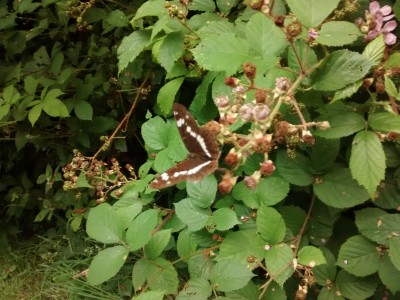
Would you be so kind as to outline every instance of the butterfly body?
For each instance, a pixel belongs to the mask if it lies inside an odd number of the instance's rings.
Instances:
[[[179,132],[185,146],[189,153],[186,159],[159,175],[150,185],[153,189],[162,189],[176,184],[184,180],[194,182],[202,180],[206,176],[216,170],[218,166],[218,161],[220,154],[219,147],[214,135],[207,130],[198,126],[195,120],[183,105],[175,103],[173,107],[174,115]]]

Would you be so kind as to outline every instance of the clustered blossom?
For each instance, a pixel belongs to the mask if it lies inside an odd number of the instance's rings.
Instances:
[[[392,32],[396,28],[397,24],[395,20],[391,20],[395,15],[390,13],[392,13],[392,8],[388,5],[381,7],[378,1],[374,1],[369,4],[369,11],[365,11],[366,25],[363,21],[361,25],[362,31],[368,32],[365,38],[366,41],[370,41],[381,34],[383,34],[387,45],[392,45],[396,43],[397,38]]]

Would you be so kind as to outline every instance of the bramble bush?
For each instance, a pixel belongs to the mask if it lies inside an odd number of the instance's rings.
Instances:
[[[121,86],[129,78],[136,80],[136,89],[122,98],[119,109],[107,110],[105,105],[95,105],[99,99],[105,99],[110,89],[104,82],[88,92],[85,82],[99,77],[86,75],[77,82],[69,77],[60,84],[61,72],[54,74],[55,80],[40,80],[24,77],[24,85],[18,86],[18,76],[3,90],[2,111],[8,110],[3,117],[12,122],[16,141],[21,128],[38,129],[41,137],[52,122],[77,130],[76,143],[69,142],[56,168],[50,166],[38,179],[49,182],[64,179],[63,189],[45,187],[53,209],[65,210],[72,228],[77,231],[86,217],[86,234],[103,245],[84,274],[90,284],[97,285],[111,280],[117,274],[130,277],[129,284],[123,284],[124,294],[135,299],[218,299],[367,299],[396,299],[400,290],[400,194],[399,190],[400,132],[398,77],[400,70],[400,55],[396,51],[395,18],[399,16],[399,2],[392,7],[378,2],[344,0],[324,1],[308,0],[264,1],[190,1],[170,2],[154,0],[137,4],[137,11],[129,14],[124,9],[107,11],[101,18],[94,1],[76,19],[76,26],[89,31],[94,29],[86,18],[97,17],[106,35],[112,33],[112,41],[120,46],[109,55],[116,54],[115,65],[110,66],[103,56],[111,49],[97,50],[102,40],[98,35],[88,39],[94,48],[90,53],[99,59],[92,72],[117,67]],[[168,118],[175,100],[185,104],[199,123],[216,138],[221,148],[218,170],[199,182],[181,182],[177,186],[157,191],[149,187],[155,173],[162,173],[188,156],[174,120]],[[127,151],[123,130],[140,127],[148,159],[140,160],[140,144],[137,140],[128,152],[129,160],[119,157],[107,160],[102,155],[114,156],[112,150]],[[78,103],[89,99],[93,114],[84,122]],[[82,141],[90,141],[95,133],[103,135],[104,144],[96,148]],[[43,206],[36,220],[50,216]],[[126,20],[135,30],[129,34]],[[77,147],[71,159],[67,151]],[[143,112],[153,104],[153,111]],[[55,61],[55,53],[47,61]]]

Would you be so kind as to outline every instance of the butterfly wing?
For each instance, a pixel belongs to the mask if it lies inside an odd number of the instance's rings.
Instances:
[[[178,129],[183,141],[183,142],[189,153],[194,153],[207,159],[215,160],[219,158],[219,147],[216,140],[214,135],[207,130],[203,128],[199,127],[196,121],[183,105],[176,103],[173,106],[173,110]]]
[[[207,160],[200,157],[196,155],[189,155],[187,158],[166,171],[160,174],[156,179],[151,182],[150,187],[154,189],[160,189],[175,185],[180,182],[185,180],[194,182],[199,181],[209,174],[214,172],[218,166],[218,160]]]

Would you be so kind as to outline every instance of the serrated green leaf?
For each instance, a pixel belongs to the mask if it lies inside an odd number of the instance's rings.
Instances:
[[[141,18],[152,16],[157,16],[161,18],[163,16],[167,14],[167,12],[164,6],[166,1],[162,0],[152,0],[150,1],[145,1],[137,10],[134,17],[131,21],[132,26],[133,25],[135,21]]]
[[[24,80],[24,88],[26,92],[30,95],[35,95],[35,94],[37,87],[39,81],[32,76],[28,75]]]
[[[307,69],[311,67],[317,63],[317,57],[314,50],[307,44],[303,40],[299,39],[299,40],[294,41],[293,45],[288,49],[288,66],[293,69],[300,72],[302,67]]]
[[[195,255],[197,256],[192,256],[189,258],[188,265],[188,270],[191,278],[199,278],[208,279],[212,268],[215,263],[208,258],[203,255]]]
[[[334,97],[332,98],[331,103],[335,102],[339,100],[345,99],[350,97],[358,91],[361,86],[362,86],[363,82],[364,81],[360,80],[353,84],[351,84],[340,90],[336,92],[335,93]]]
[[[339,208],[348,208],[362,203],[369,199],[368,192],[353,179],[349,169],[341,169],[337,169],[326,174],[321,179],[323,180],[313,184],[314,192],[321,201],[329,206]]]
[[[168,143],[168,135],[167,131],[168,127],[166,125],[165,121],[160,117],[156,116],[143,124],[141,130],[141,134],[147,146],[155,150],[161,150],[167,147]]]
[[[157,210],[153,209],[148,210],[143,212],[138,215],[129,226],[126,233],[126,242],[130,247],[132,251],[137,250],[146,245],[150,240],[152,236],[152,232],[157,224],[158,218],[158,214]]]
[[[158,258],[154,260],[149,260],[144,258],[139,260],[134,264],[132,274],[132,280],[135,290],[139,290],[143,286],[146,281],[148,285],[151,290],[158,290],[165,291],[166,294],[176,294],[178,286],[178,275],[176,270],[172,264],[168,261],[162,258]]]
[[[162,40],[159,50],[157,54],[157,58],[161,65],[165,68],[167,72],[170,72],[174,64],[181,55],[182,57],[184,45],[184,35],[180,32],[173,32],[166,35]]]
[[[220,247],[220,251],[217,259],[225,259],[237,262],[237,263],[248,264],[255,267],[258,262],[262,261],[265,252],[264,247],[265,243],[254,230],[244,230],[246,231],[231,232],[227,234]],[[249,257],[255,257],[255,262],[252,264],[248,262]]]
[[[281,176],[291,183],[296,185],[303,186],[311,185],[314,179],[309,170],[310,162],[309,158],[297,152],[295,158],[291,159],[285,151],[282,150],[277,152],[276,166],[278,171]]]
[[[234,199],[241,201],[248,207],[255,209],[259,207],[259,204],[252,193],[248,191],[250,190],[245,186],[243,181],[241,181],[234,186],[232,191],[232,195]]]
[[[117,243],[121,241],[123,233],[123,228],[119,222],[117,215],[114,209],[108,203],[104,203],[96,207],[90,209],[86,226],[86,231],[88,236],[100,242],[105,243]]]
[[[337,6],[340,0],[322,0],[324,1],[316,0],[287,0],[287,4],[288,4],[291,10],[300,21],[308,28],[315,27],[321,24],[324,20]]]
[[[187,182],[187,191],[188,197],[192,199],[193,203],[197,206],[204,208],[208,208],[215,199],[218,186],[217,181],[213,173],[202,180],[198,182]]]
[[[145,255],[147,258],[154,259],[161,255],[164,250],[168,244],[170,240],[171,236],[171,230],[168,229],[166,230],[157,231],[151,238],[149,242],[145,245],[144,250]]]
[[[395,267],[392,263],[392,262],[388,256],[389,255],[384,255],[381,259],[378,272],[380,279],[381,279],[383,284],[394,294],[396,294],[399,290],[400,292],[400,280],[398,280],[400,277],[400,270]]]
[[[254,14],[246,24],[246,33],[248,44],[254,49],[256,54],[262,57],[273,56],[279,55],[282,51],[288,44],[286,36],[282,30],[276,26],[272,19],[268,18],[265,14],[259,12]]]
[[[209,210],[199,207],[193,203],[193,200],[189,198],[181,200],[180,202],[174,204],[177,216],[184,223],[188,226],[189,231],[197,231],[205,227],[210,216]]]
[[[210,275],[210,279],[211,283],[215,286],[215,289],[224,292],[235,290],[239,289],[245,286],[250,279],[255,276],[251,271],[246,265],[235,262],[228,260],[222,260],[217,262],[217,263],[213,268]]]
[[[321,28],[318,32],[318,36],[315,40],[319,43],[328,46],[341,46],[352,43],[357,40],[358,37],[362,35],[358,27],[353,23],[345,21],[329,21],[331,22],[324,23]]]
[[[224,231],[228,230],[232,228],[239,223],[238,219],[235,212],[232,210],[228,208],[220,208],[213,212],[212,217],[211,217],[216,226],[215,228],[220,231]]]
[[[243,63],[250,61],[252,61],[252,57],[248,53],[248,44],[245,40],[240,38],[233,34],[224,34],[223,36],[217,35],[211,35],[204,38],[197,47],[192,50],[195,59],[200,66],[211,71],[226,71],[226,76],[230,76],[240,70]],[[221,42],[222,37],[224,42],[222,44]]]
[[[184,289],[180,291],[176,298],[176,300],[207,299],[211,296],[212,292],[212,288],[210,284],[207,280],[200,278],[193,278],[186,282],[185,287]]]
[[[315,140],[315,145],[312,147],[310,156],[312,169],[318,172],[322,172],[326,171],[330,169],[334,163],[338,155],[340,148],[340,139],[327,139],[317,136]]]
[[[376,65],[377,65],[381,62],[384,57],[384,51],[386,47],[383,35],[381,34],[372,41],[368,43],[364,50],[362,54],[372,62]]]
[[[356,134],[353,140],[350,161],[350,168],[353,178],[366,188],[372,199],[380,182],[380,181],[384,179],[386,166],[385,157],[382,144],[376,134],[370,131],[362,131]]]
[[[364,77],[373,65],[371,61],[360,54],[356,52],[352,52],[347,50],[340,50],[332,53],[325,58],[320,66],[310,75],[313,82],[313,88],[320,91],[333,91],[341,89],[350,84],[352,84]]]
[[[396,98],[399,92],[398,91],[394,83],[390,78],[390,77],[386,75],[384,76],[385,80],[385,90],[389,96]]]
[[[343,300],[346,299],[339,294],[341,294],[339,290],[335,286],[331,287],[323,287],[320,291],[318,295],[318,300]]]
[[[285,236],[286,228],[284,221],[282,217],[277,210],[271,207],[268,207],[264,205],[261,205],[257,212],[257,220],[256,218],[257,229],[260,234],[265,241],[270,244],[277,244],[281,242]]]
[[[378,208],[367,208],[355,212],[355,222],[361,234],[373,241],[380,244],[387,245],[389,241],[387,240],[390,235],[390,233],[396,228],[388,227],[388,224],[383,224],[382,217],[388,213]]]
[[[90,284],[95,285],[102,283],[106,281],[117,274],[125,262],[129,254],[129,250],[123,246],[113,246],[115,247],[108,248],[101,251],[94,257],[89,267],[87,279]]]
[[[317,130],[315,133],[316,135],[327,138],[339,138],[347,136],[359,131],[366,127],[366,122],[364,118],[360,115],[356,113],[350,112],[341,112],[341,113],[330,115],[328,119],[330,125],[330,129],[326,130]]]
[[[137,215],[141,212],[143,207],[142,203],[139,202],[132,204],[132,201],[129,201],[130,205],[125,206],[121,206],[119,207],[115,205],[124,201],[126,200],[120,200],[113,206],[117,208],[116,211],[117,215],[122,227],[126,230],[129,226],[129,225]]]
[[[387,112],[380,112],[378,113],[374,113],[369,115],[368,121],[368,125],[375,130],[380,131],[388,132],[391,131],[395,132],[400,133],[400,116]]]
[[[299,232],[303,224],[306,217],[306,212],[300,208],[299,207],[291,206],[284,206],[279,209],[279,211],[283,218],[285,224],[288,231],[290,231],[291,237],[292,237],[296,236]]]
[[[162,87],[159,91],[159,92],[157,96],[157,103],[161,110],[164,115],[165,115],[171,111],[172,107],[175,97],[181,86],[184,80],[184,77],[179,77],[168,82],[164,85]]]
[[[294,273],[294,268],[292,263],[294,256],[293,250],[285,243],[279,245],[275,245],[265,252],[265,264],[267,268],[269,274],[282,288],[285,281]]]
[[[195,252],[197,247],[197,243],[191,238],[191,234],[188,230],[184,230],[179,233],[179,235],[177,241],[177,252],[180,257],[186,262],[188,260],[189,256]]]
[[[164,298],[165,292],[163,291],[147,291],[143,293],[141,293],[137,296],[132,297],[132,300],[163,300]]]
[[[119,47],[117,52],[118,56],[118,69],[120,73],[127,67],[129,63],[133,62],[146,47],[150,45],[151,41],[150,39],[151,35],[151,30],[139,30],[135,31],[129,35],[124,37]],[[156,2],[154,1],[148,1],[151,2]]]
[[[389,239],[389,256],[394,266],[399,270],[400,270],[400,237],[393,237]]]
[[[2,120],[10,111],[11,105],[7,103],[3,103],[5,104],[0,105],[0,120]],[[34,118],[32,121],[31,120],[28,115],[28,117],[32,125],[33,126],[37,119],[35,120]],[[34,121],[33,123],[31,122],[33,121]]]
[[[354,275],[359,276],[365,276],[370,275],[374,273],[378,270],[379,256],[377,252],[377,245],[359,234],[350,238],[343,243],[339,251],[337,262],[337,265],[341,267],[348,272]]]
[[[325,264],[326,262],[325,258],[321,250],[313,246],[305,246],[300,249],[298,253],[298,263],[309,267],[313,267],[318,265]]]
[[[114,10],[110,12],[105,19],[106,22],[114,27],[124,27],[128,25],[129,24],[129,20],[128,18],[123,11],[119,10]]]
[[[202,26],[201,26],[197,32],[198,35],[202,38],[212,34],[217,34],[219,35],[229,33],[234,34],[236,31],[234,24],[230,22],[226,19],[222,19],[222,20],[204,22],[206,23]]]
[[[324,257],[326,260],[326,264],[319,265],[314,268],[313,269],[313,273],[315,277],[317,283],[323,286],[328,286],[329,288],[330,282],[333,282],[336,276],[336,260],[333,254],[329,250],[325,248],[320,248],[323,253]]]
[[[265,204],[263,205],[271,206],[276,204],[280,202],[288,195],[289,191],[289,183],[287,180],[280,177],[272,176],[273,177],[262,178],[256,188],[250,192],[254,195],[255,200],[260,204]],[[266,190],[269,193],[265,193]]]
[[[190,2],[189,6],[188,6],[190,10],[203,11],[213,12],[214,11],[216,7],[214,1],[210,0],[194,0]]]
[[[93,113],[93,109],[91,105],[86,101],[77,101],[77,102],[74,107],[74,110],[77,117],[82,120],[92,120]]]
[[[362,278],[354,276],[355,275],[350,274],[344,270],[341,270],[338,274],[335,282],[338,290],[339,290],[341,295],[348,299],[355,300],[362,299],[366,299],[374,294],[376,288],[378,284],[378,280],[373,276],[366,277]]]

